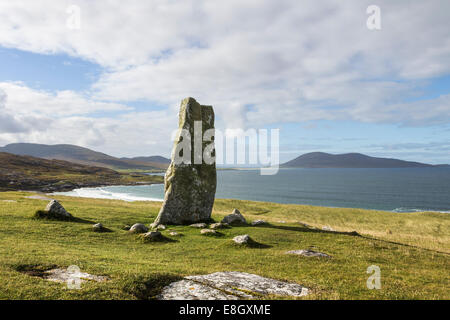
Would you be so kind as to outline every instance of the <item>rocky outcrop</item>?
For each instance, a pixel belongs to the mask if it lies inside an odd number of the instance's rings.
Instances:
[[[164,300],[229,300],[252,299],[259,299],[263,296],[273,295],[277,296],[298,297],[304,296],[308,294],[308,289],[296,283],[289,283],[263,277],[258,275],[240,272],[218,272],[213,274],[194,276],[189,276],[182,280],[173,283],[163,288],[162,292],[158,295],[157,299]]]
[[[210,220],[216,189],[216,170],[215,157],[203,158],[204,154],[214,155],[214,141],[208,141],[204,142],[202,138],[206,130],[214,130],[214,112],[212,107],[200,105],[194,98],[187,98],[182,101],[179,114],[179,130],[172,151],[171,163],[165,174],[165,192],[164,203],[154,224],[188,224]]]
[[[68,212],[65,209],[57,200],[51,200],[47,205],[44,211],[48,214],[49,218],[50,217],[68,219],[70,219],[74,217]]]
[[[224,219],[220,222],[225,223],[230,225],[233,224],[245,224],[247,223],[245,218],[244,217],[239,211],[238,209],[234,209],[232,213],[232,214],[229,215],[223,218]]]

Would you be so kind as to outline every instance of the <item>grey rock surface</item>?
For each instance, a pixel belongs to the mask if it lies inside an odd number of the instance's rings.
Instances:
[[[199,228],[206,228],[207,226],[207,224],[205,223],[194,223],[196,224],[191,224],[190,227]]]
[[[222,229],[229,228],[229,225],[226,223],[218,222],[220,223],[214,223],[210,225],[210,229]]]
[[[45,210],[49,215],[53,216],[57,216],[67,218],[72,218],[72,215],[68,212],[65,209],[57,200],[51,200],[47,205],[45,209]]]
[[[245,218],[244,217],[239,211],[238,209],[234,209],[232,213],[232,214],[225,216],[221,222],[224,223],[226,223],[230,225],[235,224],[245,224],[247,223]]]
[[[233,238],[233,241],[238,244],[248,244],[250,240],[250,239],[249,235],[245,234],[247,235],[240,235]]]
[[[165,287],[161,293],[157,298],[159,300],[237,300],[240,298],[234,295],[227,294],[222,291],[218,289],[207,286],[200,283],[189,280],[180,280],[169,285]]]
[[[154,224],[186,224],[210,220],[215,197],[217,179],[216,174],[215,157],[208,157],[212,161],[205,162],[204,154],[214,154],[214,141],[203,141],[203,137],[206,130],[214,130],[214,112],[212,107],[201,105],[193,98],[187,98],[182,101],[179,114],[179,130],[172,151],[171,163],[165,174],[165,194],[163,204]],[[180,162],[181,158],[189,158],[185,153],[190,151],[190,159],[188,163]],[[197,126],[200,136],[195,135],[195,125],[201,123],[201,129]],[[189,132],[190,139],[183,138],[183,132]],[[198,153],[199,145],[195,143],[199,138],[202,149]]]
[[[66,282],[70,280],[77,280],[81,283],[85,282],[89,280],[92,281],[101,282],[109,280],[109,278],[105,276],[92,275],[88,273],[82,272],[77,268],[73,268],[69,267],[70,268],[57,268],[45,271],[43,277],[44,279],[55,282]]]
[[[254,299],[262,296],[272,295],[279,296],[300,297],[308,294],[308,289],[298,284],[285,282],[263,277],[258,275],[240,272],[218,272],[213,274],[194,276],[189,276],[182,280],[175,282],[164,288],[158,298],[162,300],[170,300],[175,299],[180,300],[192,300],[196,299],[209,300],[225,300]]]
[[[142,236],[144,240],[149,241],[157,241],[162,240],[162,236],[161,232],[157,231],[151,231],[146,233],[145,233],[140,236]]]
[[[308,257],[323,257],[330,258],[331,256],[327,254],[310,250],[290,250],[292,251],[287,251],[286,254],[291,254],[300,255]]]
[[[140,223],[135,223],[129,230],[129,232],[134,233],[145,233],[149,231],[149,230],[145,225]]]
[[[206,235],[216,235],[217,233],[217,231],[210,229],[202,229],[200,232],[201,234]]]
[[[262,220],[258,220],[254,221],[250,224],[254,226],[262,225],[266,225],[267,223],[266,221]]]
[[[104,231],[103,230],[103,225],[100,223],[96,223],[98,224],[94,224],[93,227],[93,231],[98,232]]]

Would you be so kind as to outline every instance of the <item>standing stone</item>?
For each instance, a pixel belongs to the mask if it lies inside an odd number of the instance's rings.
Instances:
[[[194,98],[187,98],[182,101],[179,114],[179,128],[172,152],[171,163],[165,174],[165,193],[164,202],[154,225],[163,224],[191,224],[210,220],[216,191],[216,172],[214,142],[213,138],[204,136],[206,130],[210,133],[214,133],[214,112],[212,107],[200,105]],[[209,159],[205,158],[204,154],[212,155]],[[190,139],[185,138],[188,131]],[[181,162],[181,158],[190,160]]]

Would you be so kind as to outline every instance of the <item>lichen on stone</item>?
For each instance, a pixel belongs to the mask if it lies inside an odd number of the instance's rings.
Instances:
[[[203,141],[203,136],[206,130],[214,129],[214,112],[212,107],[200,105],[194,98],[187,98],[182,101],[179,116],[179,130],[173,147],[171,163],[165,174],[165,194],[164,201],[158,216],[154,223],[155,225],[162,224],[188,224],[207,221],[210,221],[216,190],[216,171],[215,158],[212,164],[205,163],[203,158],[200,164],[194,157],[200,153],[195,152],[195,141],[198,137],[194,129],[196,121],[201,122],[201,136],[202,145],[201,156],[206,149],[210,150],[212,145],[212,152],[214,156],[214,141]],[[190,162],[183,162],[175,161],[181,157],[180,152],[190,152]],[[181,131],[189,132],[190,141],[185,141]],[[180,148],[183,144],[185,147],[187,142],[189,142],[187,150]]]

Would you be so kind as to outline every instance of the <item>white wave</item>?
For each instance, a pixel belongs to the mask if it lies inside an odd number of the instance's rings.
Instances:
[[[104,199],[121,200],[129,202],[138,201],[163,201],[163,199],[159,198],[144,197],[136,196],[131,194],[120,192],[114,192],[109,190],[105,190],[105,189],[101,187],[95,188],[82,188],[67,192],[55,192],[50,195],[60,195],[76,197]]]
[[[450,211],[438,210],[431,209],[427,209],[409,208],[402,207],[392,210],[392,212],[400,213],[404,213],[421,212],[431,212],[446,213],[450,213]]]

